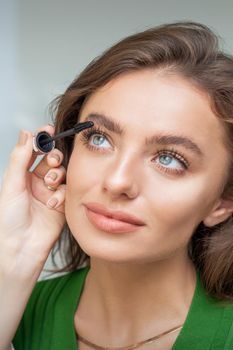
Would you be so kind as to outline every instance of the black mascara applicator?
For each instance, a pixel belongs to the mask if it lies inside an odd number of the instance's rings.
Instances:
[[[40,154],[44,154],[48,153],[54,149],[55,147],[55,141],[62,138],[76,134],[84,130],[93,126],[94,126],[94,123],[90,121],[86,121],[88,122],[77,123],[73,128],[66,131],[60,133],[54,136],[51,136],[48,132],[44,131],[42,131],[37,134],[33,137],[33,150],[38,153]]]

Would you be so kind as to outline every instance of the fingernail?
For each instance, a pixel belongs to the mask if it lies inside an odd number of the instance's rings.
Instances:
[[[47,205],[48,206],[51,208],[53,208],[57,205],[58,201],[56,198],[52,198],[48,200]]]
[[[59,162],[60,160],[60,158],[58,154],[54,153],[49,156]]]
[[[46,179],[50,179],[54,181],[57,179],[57,174],[55,172],[51,172],[47,174],[45,178]]]
[[[28,134],[21,130],[20,131],[18,140],[18,144],[21,145],[25,145],[27,141],[28,137]]]

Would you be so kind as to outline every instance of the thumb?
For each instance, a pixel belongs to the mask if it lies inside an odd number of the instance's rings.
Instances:
[[[4,174],[2,188],[3,192],[12,193],[14,194],[14,196],[19,194],[23,192],[26,188],[27,171],[32,160],[33,156],[33,147],[32,143],[33,135],[29,132],[22,130],[19,134],[18,142],[12,151],[10,157],[8,165]]]

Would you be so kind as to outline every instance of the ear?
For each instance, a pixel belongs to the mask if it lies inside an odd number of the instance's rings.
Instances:
[[[208,227],[211,227],[216,225],[226,220],[232,215],[233,211],[233,199],[219,199],[219,201],[217,203],[208,215],[203,220],[204,225]]]

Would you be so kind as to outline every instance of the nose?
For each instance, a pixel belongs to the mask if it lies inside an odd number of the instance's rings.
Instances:
[[[109,194],[113,198],[123,197],[122,196],[132,199],[138,196],[139,190],[139,181],[140,177],[139,173],[138,162],[131,156],[128,155],[123,158],[114,159],[112,163],[104,170],[106,170],[105,175],[103,181],[103,190]]]

